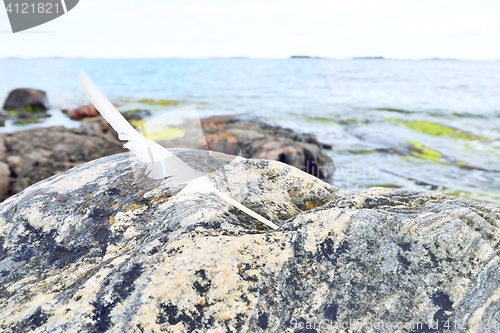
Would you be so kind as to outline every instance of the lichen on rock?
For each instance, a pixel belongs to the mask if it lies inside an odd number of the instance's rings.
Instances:
[[[206,161],[207,153],[181,149],[173,151],[193,167],[208,172],[216,187],[261,214],[281,223],[281,229],[271,232],[213,195],[179,194],[181,187],[172,187],[166,182],[141,179],[134,175],[128,154],[115,155],[90,162],[36,184],[0,204],[0,329],[7,332],[333,332],[420,332],[443,331],[447,322],[458,332],[497,332],[484,326],[498,324],[500,277],[498,255],[500,210],[498,206],[434,194],[374,188],[362,193],[342,193],[327,183],[280,162],[262,160]]]

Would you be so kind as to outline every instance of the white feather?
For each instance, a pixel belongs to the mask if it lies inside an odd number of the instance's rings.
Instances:
[[[135,130],[83,71],[79,72],[79,81],[85,93],[106,121],[117,131],[120,140],[125,140],[129,141],[123,146],[135,154],[139,160],[148,165],[146,169],[146,174],[149,178],[158,179],[163,179],[167,178],[172,185],[183,184],[188,184],[180,193],[190,193],[195,192],[207,194],[214,193],[224,200],[265,224],[274,229],[279,229],[275,224],[249,209],[215,188],[206,175],[190,167],[179,158],[165,148],[153,141],[145,137]]]

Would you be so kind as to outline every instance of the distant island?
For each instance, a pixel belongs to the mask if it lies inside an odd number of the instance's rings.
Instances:
[[[384,60],[385,58],[381,56],[369,56],[367,57],[354,57],[351,59],[358,60]]]
[[[322,59],[322,57],[313,57],[305,55],[293,55],[292,54],[291,59]]]
[[[422,59],[420,60],[429,61],[460,61],[460,59],[452,58],[440,58],[434,57],[436,58],[428,58]]]

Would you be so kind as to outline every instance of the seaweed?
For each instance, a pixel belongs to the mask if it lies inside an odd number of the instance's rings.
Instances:
[[[419,142],[414,140],[407,139],[406,141],[412,145],[410,149],[410,154],[413,156],[426,160],[430,160],[441,163],[443,160],[441,154],[437,151],[432,149],[425,146]]]
[[[434,122],[423,120],[412,120],[410,121],[406,120],[396,119],[391,121],[396,124],[400,124],[414,131],[422,133],[433,136],[447,136],[453,138],[465,140],[488,140],[488,138],[482,136],[478,136],[474,134],[451,127],[439,124]]]
[[[151,99],[145,98],[147,99],[126,99],[125,102],[130,103],[138,103],[150,105],[165,106],[174,106],[179,104],[182,102],[175,100]]]

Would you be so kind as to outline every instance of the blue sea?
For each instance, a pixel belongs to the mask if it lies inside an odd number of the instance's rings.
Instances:
[[[431,191],[500,204],[500,62],[483,62],[440,60],[394,60],[360,59],[355,60],[303,59],[260,60],[249,59],[4,59],[0,61],[0,98],[5,98],[10,90],[21,87],[39,88],[47,92],[53,116],[37,126],[79,126],[78,122],[71,121],[59,110],[89,103],[78,84],[78,70],[83,69],[121,110],[142,108],[156,113],[194,103],[202,116],[237,113],[262,116],[279,125],[314,134],[322,142],[332,146],[327,152],[334,161],[336,168],[335,176],[327,181],[346,191],[360,191],[375,186]],[[179,102],[177,106],[162,106],[138,103],[142,99],[171,100]],[[26,128],[7,123],[2,132]]]

